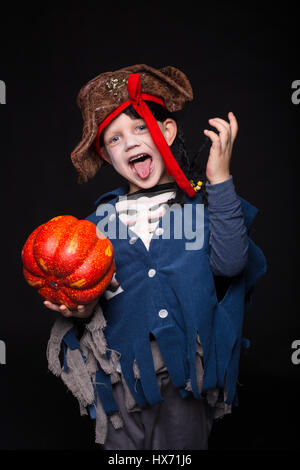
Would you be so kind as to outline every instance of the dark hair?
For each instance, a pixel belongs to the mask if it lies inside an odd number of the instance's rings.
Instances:
[[[208,136],[204,142],[204,143],[192,158],[188,154],[185,143],[184,133],[181,125],[174,113],[169,112],[167,109],[156,103],[148,101],[147,104],[152,113],[157,121],[164,122],[167,118],[171,118],[176,121],[178,130],[176,137],[171,147],[171,151],[183,172],[189,180],[193,180],[196,184],[200,180],[203,184],[200,191],[202,195],[202,200],[205,205],[207,204],[206,184],[205,163],[203,156],[203,150],[206,148],[209,141]],[[123,110],[123,113],[134,119],[141,118],[135,110],[132,105]],[[181,188],[177,185],[178,188],[177,193],[177,199],[183,203],[185,200],[185,194]],[[103,132],[100,136],[100,146],[103,146]]]

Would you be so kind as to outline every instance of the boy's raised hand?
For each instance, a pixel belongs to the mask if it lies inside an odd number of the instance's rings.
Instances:
[[[97,298],[97,299],[87,305],[78,305],[77,310],[72,310],[68,309],[65,305],[61,305],[53,303],[49,301],[45,301],[43,302],[45,306],[51,310],[59,312],[65,317],[70,318],[68,317],[86,318],[90,317],[92,315],[94,307],[95,307],[99,300],[99,298]]]
[[[229,123],[221,118],[215,118],[208,121],[210,125],[216,128],[219,132],[219,134],[211,130],[204,129],[205,135],[209,137],[212,143],[206,169],[206,174],[208,181],[212,184],[220,183],[226,180],[230,177],[230,162],[233,144],[238,131],[238,124],[236,118],[232,112],[228,112]]]

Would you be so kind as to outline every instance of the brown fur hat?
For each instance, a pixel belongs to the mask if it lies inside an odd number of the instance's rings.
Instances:
[[[95,148],[94,143],[100,123],[117,108],[121,104],[129,99],[127,88],[127,81],[130,73],[139,73],[141,77],[142,92],[146,93],[162,98],[168,111],[173,112],[181,110],[186,102],[193,100],[193,93],[191,85],[185,74],[176,68],[171,66],[167,66],[161,69],[156,69],[143,64],[138,64],[120,69],[116,71],[103,73],[97,76],[80,89],[77,99],[77,103],[82,113],[83,121],[84,119],[82,138],[71,154],[72,161],[79,174],[79,182],[83,183],[94,177],[103,163]]]

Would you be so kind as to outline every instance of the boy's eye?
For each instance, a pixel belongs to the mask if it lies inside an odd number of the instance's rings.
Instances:
[[[142,124],[138,126],[139,131],[140,130],[144,130],[148,128],[147,127],[146,124]]]
[[[118,141],[119,137],[117,136],[113,136],[110,140],[111,143],[114,143]]]

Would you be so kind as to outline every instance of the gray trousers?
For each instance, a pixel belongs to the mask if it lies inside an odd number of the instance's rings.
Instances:
[[[157,382],[164,401],[155,405],[141,410],[128,413],[124,403],[124,391],[121,383],[113,384],[113,394],[124,422],[124,427],[116,430],[109,421],[106,443],[101,448],[105,450],[206,450],[208,445],[208,439],[213,423],[213,408],[204,400],[199,400],[191,396],[183,399],[178,391],[171,382],[168,371],[157,373]]]

